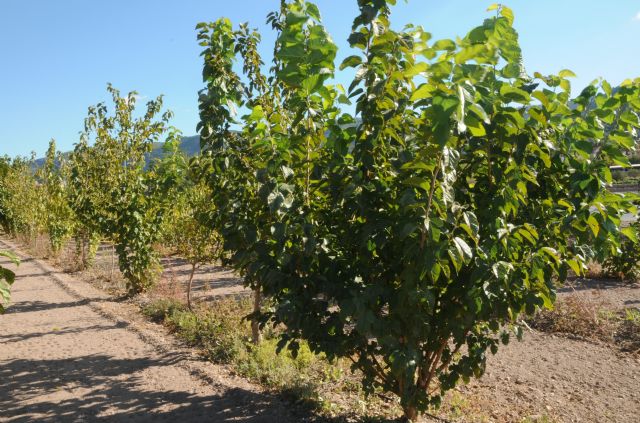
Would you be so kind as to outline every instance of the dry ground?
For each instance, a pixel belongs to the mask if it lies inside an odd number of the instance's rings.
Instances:
[[[202,362],[193,353],[177,344],[161,327],[143,321],[134,306],[115,302],[112,297],[79,280],[84,279],[116,292],[119,287],[108,282],[107,273],[114,273],[109,246],[102,246],[95,271],[71,276],[58,272],[36,260],[28,259],[20,266],[11,311],[0,319],[0,421],[93,421],[96,417],[109,421],[210,421],[283,422],[308,420],[310,416],[293,415],[280,400],[263,392],[260,388],[232,375],[226,368]],[[486,376],[452,392],[447,398],[446,405],[438,414],[447,421],[472,422],[640,422],[640,357],[621,353],[612,345],[528,331],[523,342],[513,342],[488,360]],[[640,307],[640,288],[607,281],[582,281],[563,289],[560,296],[584,296],[611,304],[613,308]],[[206,266],[198,270],[194,286],[197,301],[208,301],[222,296],[247,294],[232,273],[217,266]],[[162,281],[150,296],[183,298],[189,266],[178,258],[165,258],[165,270]]]
[[[300,421],[289,413],[283,403],[243,380],[232,376],[223,368],[200,361],[158,332],[157,326],[137,321],[131,306],[120,304],[83,282],[58,272],[41,261],[24,257],[17,271],[17,281],[14,286],[12,305],[6,315],[0,317],[0,422],[89,422],[93,421],[134,422],[289,422]],[[0,243],[2,250],[8,246]]]

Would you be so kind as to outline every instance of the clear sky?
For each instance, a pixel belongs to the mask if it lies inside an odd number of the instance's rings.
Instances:
[[[199,21],[211,21],[225,15],[235,23],[247,21],[253,26],[263,29],[263,51],[268,62],[274,36],[264,25],[266,13],[278,7],[279,0],[119,0],[99,1],[77,0],[0,0],[0,154],[26,155],[33,151],[42,157],[50,138],[55,138],[61,151],[71,150],[78,138],[88,106],[106,100],[106,85],[109,81],[122,91],[137,90],[143,99],[165,94],[165,105],[176,113],[172,124],[188,135],[194,135],[197,121],[197,91],[202,88],[200,51],[194,28]],[[618,0],[606,2],[599,0],[511,0],[504,3],[514,9],[528,72],[554,73],[563,68],[570,68],[579,76],[574,82],[574,91],[600,75],[615,84],[627,78],[640,76],[640,0]],[[398,2],[393,15],[394,26],[400,27],[409,22],[422,25],[437,38],[461,36],[487,16],[485,10],[494,0],[410,0]],[[340,57],[348,55],[346,41],[352,20],[356,13],[356,0],[317,0],[327,28],[341,48]]]

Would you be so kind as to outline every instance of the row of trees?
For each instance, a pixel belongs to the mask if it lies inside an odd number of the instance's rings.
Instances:
[[[0,186],[0,221],[12,233],[48,233],[54,252],[73,236],[84,265],[89,265],[99,239],[112,239],[131,293],[145,291],[157,277],[158,257],[154,244],[161,242],[174,247],[196,267],[201,262],[224,258],[255,292],[254,341],[258,341],[259,326],[276,325],[283,335],[280,347],[298,351],[300,340],[329,358],[348,357],[362,374],[367,393],[380,389],[398,394],[407,418],[413,420],[459,382],[484,373],[487,351],[494,352],[515,333],[519,335],[518,316],[554,304],[556,287],[571,271],[582,274],[588,260],[619,253],[622,240],[638,241],[634,229],[620,227],[622,213],[636,213],[635,196],[609,193],[610,164],[626,165],[640,124],[640,79],[626,81],[614,90],[606,81],[595,81],[573,99],[567,69],[555,75],[528,74],[524,68],[512,11],[504,6],[491,6],[491,16],[461,39],[433,41],[421,26],[394,30],[390,23],[393,0],[360,0],[349,41],[354,53],[336,67],[337,47],[323,26],[318,8],[308,1],[292,0],[267,17],[277,35],[272,64],[267,70],[258,52],[261,34],[223,19],[198,25],[205,87],[199,94],[202,154],[189,162],[179,150],[179,133],[168,126],[169,114],[162,114],[162,98],[149,102],[143,116],[135,118],[135,92],[123,97],[109,86],[115,109],[110,115],[105,104],[90,108],[81,140],[68,158],[57,154],[52,144],[44,166],[34,173],[26,160],[5,161]],[[147,168],[145,158],[154,142],[167,138],[163,160]],[[347,89],[333,82],[337,72],[349,68],[355,76]],[[260,307],[263,297],[269,298],[269,307]]]
[[[180,133],[168,126],[169,112],[162,113],[162,97],[147,103],[145,112],[137,118],[135,112],[136,92],[121,96],[118,90],[108,85],[115,109],[110,115],[105,103],[90,107],[80,141],[70,155],[63,155],[56,151],[55,142],[51,142],[43,164],[39,166],[32,160],[3,158],[0,185],[0,221],[7,232],[22,236],[37,243],[41,234],[46,234],[51,252],[56,256],[70,239],[74,237],[80,269],[92,265],[100,241],[110,241],[115,245],[119,266],[131,294],[139,293],[149,288],[157,279],[160,269],[156,244],[162,242],[184,256],[195,268],[200,262],[217,260],[219,241],[206,226],[195,223],[205,214],[205,200],[208,189],[190,173],[187,159],[179,148]],[[159,140],[165,141],[163,158],[147,166],[147,155]]]

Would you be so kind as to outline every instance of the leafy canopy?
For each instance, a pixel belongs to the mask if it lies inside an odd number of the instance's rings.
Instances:
[[[553,75],[529,74],[524,69],[512,10],[500,5],[491,6],[492,15],[461,39],[432,41],[429,32],[412,25],[398,32],[390,28],[391,0],[361,0],[349,41],[356,54],[345,59],[340,68],[355,68],[355,78],[347,90],[331,84],[337,48],[321,24],[319,9],[311,3],[298,0],[285,3],[268,18],[277,33],[272,67],[265,77],[255,46],[260,37],[243,26],[235,30],[227,19],[199,26],[206,88],[200,93],[200,130],[204,147],[210,151],[210,183],[219,218],[216,222],[235,267],[272,299],[274,307],[253,318],[286,328],[281,345],[296,350],[300,339],[306,339],[316,352],[352,358],[368,393],[380,388],[398,394],[409,419],[441,400],[442,394],[462,380],[484,373],[487,350],[496,353],[500,342],[506,343],[519,315],[554,306],[556,283],[564,280],[569,270],[581,273],[594,251],[615,250],[626,233],[620,230],[620,213],[634,210],[635,196],[611,194],[605,187],[611,183],[609,164],[629,164],[624,153],[634,147],[633,135],[640,129],[640,80],[628,80],[615,90],[605,81],[595,81],[571,99],[570,70]],[[243,65],[244,78],[233,71],[238,57]],[[354,112],[342,111],[341,104],[354,102]],[[237,110],[250,110],[238,120]]]

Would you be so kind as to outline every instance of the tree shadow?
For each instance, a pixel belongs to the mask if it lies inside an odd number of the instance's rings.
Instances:
[[[194,296],[201,297],[210,297],[221,298],[231,295],[236,295],[238,291],[243,291],[243,279],[234,274],[232,270],[223,266],[212,264],[199,266],[195,270],[191,290]],[[167,284],[178,284],[182,290],[186,290],[191,272],[191,266],[185,259],[175,256],[162,258],[161,263],[164,269],[162,283]]]
[[[13,343],[24,341],[45,336],[57,336],[82,333],[88,331],[105,331],[125,328],[129,325],[125,322],[121,321],[110,325],[97,325],[81,327],[61,329],[56,329],[40,332],[33,332],[16,334],[4,335],[0,336],[0,343],[7,345]]]
[[[601,290],[621,288],[635,289],[640,288],[638,284],[629,283],[618,279],[608,278],[595,279],[585,278],[575,278],[566,282],[563,286],[558,289],[557,293],[569,293],[575,291],[593,290],[596,289]]]
[[[42,277],[46,277],[50,275],[52,273],[48,272],[41,272],[39,273],[21,274],[18,276],[21,278]]]
[[[19,359],[3,362],[0,368],[0,409],[3,417],[13,422],[86,422],[90,421],[111,422],[252,422],[292,421],[282,404],[270,395],[253,392],[237,388],[227,389],[220,388],[219,393],[206,395],[193,393],[188,386],[182,391],[167,391],[160,389],[152,389],[142,383],[142,376],[149,368],[170,366],[175,363],[176,357],[123,359],[102,355],[90,355],[75,358],[43,360]]]
[[[11,304],[7,310],[7,314],[16,313],[35,312],[66,308],[70,308],[88,305],[94,302],[101,302],[104,300],[97,300],[84,299],[70,302],[49,302],[36,300],[32,301],[20,301]]]

